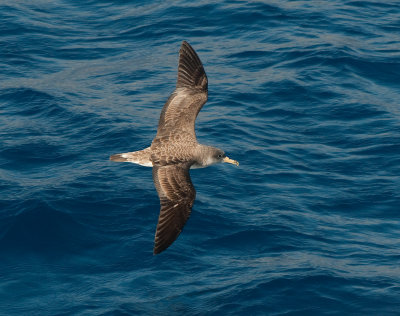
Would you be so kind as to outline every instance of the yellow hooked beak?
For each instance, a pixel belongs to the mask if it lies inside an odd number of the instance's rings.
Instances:
[[[231,159],[227,157],[226,156],[223,160],[223,162],[233,164],[237,166],[239,166],[239,162],[235,160]]]

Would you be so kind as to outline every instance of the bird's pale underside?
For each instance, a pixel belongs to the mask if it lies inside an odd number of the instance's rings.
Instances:
[[[208,90],[208,80],[202,64],[194,49],[184,40],[180,48],[178,74],[176,88],[163,107],[160,117],[156,136],[153,140],[151,146],[143,150],[112,155],[109,160],[121,162],[130,162],[153,168],[153,180],[160,199],[160,212],[155,236],[154,249],[154,254],[158,254],[170,246],[177,238],[190,215],[196,193],[189,174],[189,169],[206,167],[215,163],[224,162],[239,165],[237,161],[227,158],[222,150],[214,147],[202,145],[197,142],[195,132],[195,120],[200,110],[207,100]]]

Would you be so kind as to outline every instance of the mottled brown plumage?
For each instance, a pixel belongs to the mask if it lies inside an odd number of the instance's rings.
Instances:
[[[226,157],[223,151],[214,147],[202,145],[197,142],[195,131],[195,120],[200,110],[207,100],[208,88],[208,80],[201,62],[195,50],[184,40],[180,48],[177,84],[175,90],[168,99],[163,108],[160,116],[157,134],[150,147],[140,151],[111,155],[110,160],[121,162],[130,162],[153,167],[153,180],[160,199],[160,212],[155,236],[154,249],[154,254],[158,254],[170,246],[177,238],[190,215],[196,193],[190,178],[189,169],[205,167],[218,162],[225,162],[238,165],[237,162]]]

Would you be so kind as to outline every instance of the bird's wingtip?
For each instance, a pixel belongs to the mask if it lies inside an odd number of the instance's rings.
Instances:
[[[181,45],[179,56],[178,74],[177,85],[178,88],[183,87],[196,88],[204,91],[208,91],[208,80],[204,69],[201,61],[196,52],[188,42],[184,40]]]

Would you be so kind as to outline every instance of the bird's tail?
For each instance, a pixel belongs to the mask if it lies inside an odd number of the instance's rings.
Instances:
[[[150,159],[151,153],[150,148],[146,148],[146,149],[138,151],[132,152],[116,154],[109,157],[111,161],[120,162],[129,162],[141,165],[143,166],[152,167],[153,165]]]

